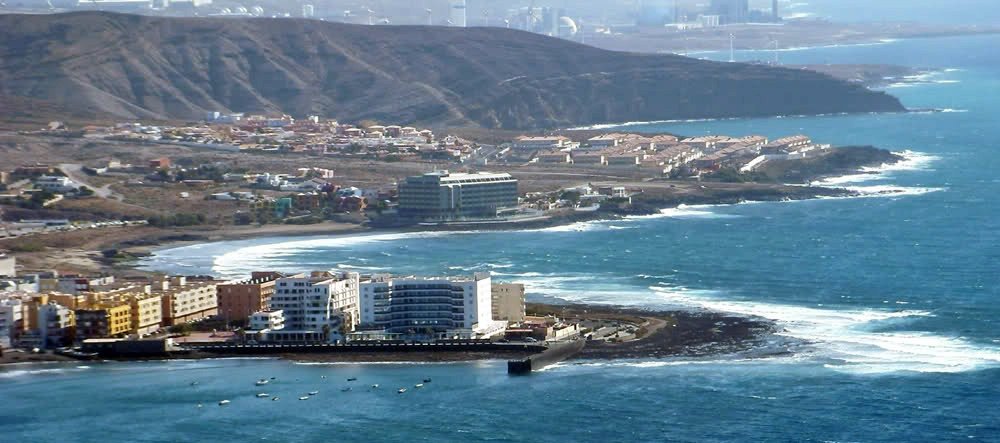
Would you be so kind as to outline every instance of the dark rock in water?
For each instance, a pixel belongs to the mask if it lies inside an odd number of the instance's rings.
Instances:
[[[787,183],[806,183],[821,177],[842,175],[858,173],[862,167],[876,167],[885,164],[892,164],[900,161],[904,158],[886,150],[880,149],[870,146],[849,146],[829,150],[822,155],[809,158],[765,162],[756,172],[777,181]]]
[[[167,119],[198,119],[207,111],[283,112],[298,116],[316,114],[354,121],[369,119],[395,123],[519,129],[565,127],[620,121],[794,115],[852,112],[903,111],[901,103],[893,96],[815,72],[748,64],[711,62],[673,55],[638,54],[603,50],[564,40],[509,29],[402,26],[365,26],[296,19],[151,17],[97,12],[0,16],[0,96],[23,97],[0,109],[0,118],[31,116],[26,110],[36,104],[118,118]]]

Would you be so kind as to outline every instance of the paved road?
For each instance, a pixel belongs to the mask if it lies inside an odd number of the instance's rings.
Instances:
[[[110,190],[110,184],[100,187],[95,187],[88,182],[88,177],[82,170],[82,165],[76,164],[60,164],[59,167],[71,180],[84,185],[93,190],[96,196],[103,198],[119,199],[119,197]]]

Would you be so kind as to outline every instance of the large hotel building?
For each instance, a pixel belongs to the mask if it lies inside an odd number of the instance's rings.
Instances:
[[[453,278],[433,277],[395,277],[388,275],[375,275],[361,281],[361,328],[369,331],[376,330],[391,334],[409,335],[421,334],[463,338],[485,338],[503,332],[507,322],[494,321],[492,315],[491,276],[485,272],[470,277]]]
[[[517,180],[507,173],[450,173],[446,171],[437,171],[417,176],[411,176],[399,184],[399,214],[404,217],[427,220],[443,221],[467,218],[494,218],[506,212],[515,212],[518,205],[518,193]]]
[[[353,332],[359,316],[358,296],[359,284],[359,273],[340,273],[314,272],[309,275],[302,274],[277,279],[274,293],[269,300],[269,310],[254,314],[251,319],[251,324],[266,320],[268,327],[256,333],[261,341],[299,343],[335,342],[344,338],[342,334]],[[280,329],[275,326],[280,323]]]

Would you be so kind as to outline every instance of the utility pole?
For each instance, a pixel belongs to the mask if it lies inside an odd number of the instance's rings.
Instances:
[[[734,34],[731,33],[729,37],[730,37],[730,57],[729,62],[735,62],[734,42],[735,38]]]

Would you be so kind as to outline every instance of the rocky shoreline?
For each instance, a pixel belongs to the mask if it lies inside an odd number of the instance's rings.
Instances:
[[[779,329],[777,325],[765,319],[739,317],[723,313],[700,310],[648,310],[637,308],[580,304],[532,304],[528,308],[534,313],[550,313],[569,321],[611,321],[632,324],[639,328],[635,337],[617,342],[591,340],[570,360],[600,360],[659,359],[677,357],[698,357],[728,355],[752,350]],[[519,359],[531,356],[531,351],[462,351],[294,353],[240,354],[240,358],[252,357],[273,358],[305,363],[437,363]],[[67,356],[51,353],[7,352],[0,356],[0,367],[36,363],[78,362]],[[194,350],[163,357],[103,360],[91,362],[128,361],[185,360],[223,358],[233,358],[233,355]]]

